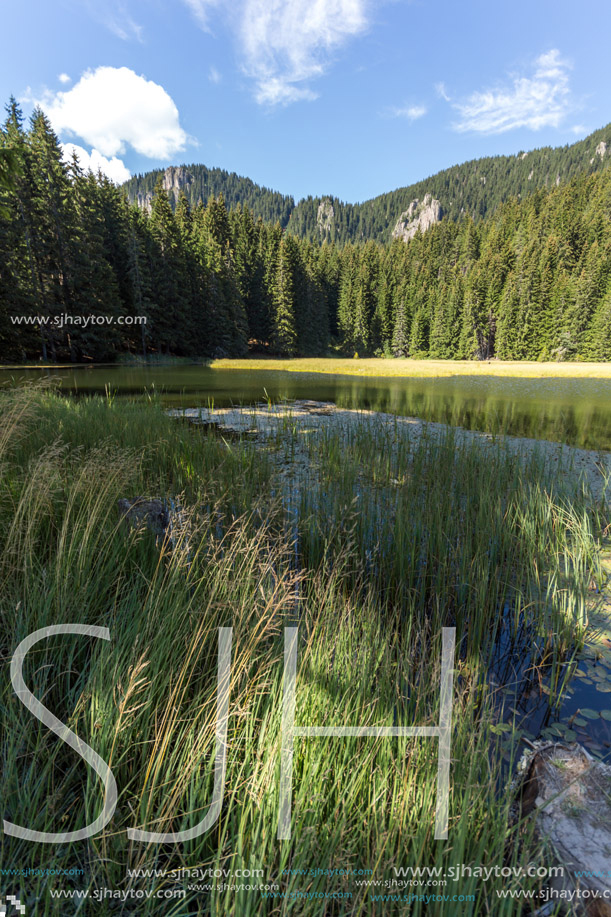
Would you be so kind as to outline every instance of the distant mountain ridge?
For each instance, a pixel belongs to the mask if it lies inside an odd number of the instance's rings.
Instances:
[[[131,202],[137,202],[143,209],[149,209],[155,187],[159,176],[174,208],[182,189],[193,208],[201,200],[205,205],[209,199],[218,197],[221,193],[229,210],[240,204],[246,206],[257,216],[268,222],[280,222],[283,227],[287,225],[291,214],[295,208],[294,198],[261,186],[249,179],[219,168],[209,168],[200,164],[190,164],[159,169],[132,177],[123,185]]]
[[[221,169],[194,164],[153,171],[130,179],[124,186],[130,200],[148,208],[159,175],[174,206],[181,189],[193,207],[201,199],[204,203],[222,193],[229,208],[242,204],[266,222],[277,222],[296,236],[313,241],[329,240],[340,243],[370,240],[389,243],[393,237],[410,238],[413,234],[410,216],[418,213],[422,229],[444,216],[457,221],[467,214],[477,222],[510,198],[524,198],[536,191],[564,183],[579,174],[591,174],[607,166],[611,160],[611,123],[575,143],[556,148],[546,147],[514,155],[487,157],[452,166],[414,184],[397,189],[361,203],[351,204],[329,195],[304,198],[296,204],[293,197],[259,185],[249,179]],[[430,214],[423,227],[421,215],[424,207],[428,207]]]

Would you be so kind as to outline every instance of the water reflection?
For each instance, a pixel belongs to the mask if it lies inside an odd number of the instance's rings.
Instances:
[[[95,366],[63,369],[0,370],[0,384],[24,378],[32,380],[46,376],[59,380],[63,391],[79,394],[113,392],[119,395],[139,396],[145,391],[158,393],[166,405],[189,407],[207,405],[211,400],[218,407],[268,400],[309,399],[334,402],[342,407],[382,411],[426,419],[493,433],[506,432],[514,435],[550,439],[589,449],[611,450],[611,380],[589,379],[532,379],[477,376],[459,376],[434,379],[408,378],[368,378],[258,370],[213,369],[199,366],[144,367]]]

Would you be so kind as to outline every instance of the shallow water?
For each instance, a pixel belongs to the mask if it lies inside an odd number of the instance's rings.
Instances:
[[[34,381],[45,377],[57,380],[63,392],[78,395],[97,393],[131,397],[156,392],[167,407],[227,406],[257,402],[302,399],[333,402],[341,407],[381,411],[457,425],[470,429],[552,440],[591,449],[611,450],[611,380],[579,379],[537,379],[461,376],[438,378],[369,378],[260,370],[216,369],[200,366],[132,367],[96,366],[58,369],[0,370],[0,385],[23,379]],[[549,672],[532,669],[529,634],[523,646],[503,634],[491,667],[491,686],[495,693],[499,719],[518,728],[527,738],[545,737],[579,741],[598,757],[608,756],[611,746],[611,607],[607,598],[606,608],[601,611],[584,647],[568,670],[565,688],[557,705],[549,706]],[[508,754],[516,733],[500,733]],[[293,494],[294,504],[289,500],[288,515],[293,519],[298,495]]]
[[[248,370],[189,365],[152,367],[98,366],[51,369],[0,370],[0,384],[19,379],[35,380],[44,377],[56,379],[64,391],[79,394],[112,392],[117,395],[138,396],[145,392],[157,392],[167,406],[195,407],[213,403],[218,407],[272,400],[310,399],[333,402],[341,407],[376,410],[462,426],[469,429],[553,440],[590,449],[611,450],[611,379],[548,379],[504,378],[478,375],[435,378],[370,378],[261,370]]]
[[[517,733],[531,740],[579,742],[596,758],[608,759],[611,749],[611,600],[608,595],[597,610],[591,613],[584,647],[562,666],[559,681],[565,688],[552,700],[550,695],[551,681],[550,666],[533,666],[531,653],[533,644],[532,637],[524,627],[519,635],[510,635],[507,620],[498,640],[488,679],[499,721],[512,725],[512,731],[501,734],[505,753],[509,755]]]

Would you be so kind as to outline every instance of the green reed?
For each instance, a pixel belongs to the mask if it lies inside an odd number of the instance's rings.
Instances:
[[[500,770],[486,673],[502,610],[533,629],[539,655],[559,666],[580,640],[588,619],[585,598],[589,580],[598,576],[600,514],[585,498],[562,491],[539,457],[522,465],[496,445],[483,452],[452,437],[409,437],[398,430],[367,427],[303,437],[290,419],[267,449],[167,417],[155,398],[132,403],[117,399],[68,400],[46,391],[2,393],[0,577],[1,646],[5,663],[23,637],[44,625],[77,622],[109,627],[111,642],[65,635],[40,643],[29,654],[23,674],[32,691],[111,765],[119,788],[119,805],[107,829],[88,841],[49,847],[0,835],[2,869],[59,867],[84,870],[80,875],[11,877],[10,886],[36,915],[253,915],[517,914],[520,904],[497,898],[497,889],[536,887],[537,879],[468,879],[429,891],[474,896],[474,903],[400,903],[373,899],[378,890],[339,873],[309,875],[309,870],[371,870],[377,880],[394,878],[393,866],[514,865],[543,862],[529,825],[510,826],[510,794],[499,789]],[[13,693],[6,665],[1,688],[3,818],[41,831],[74,830],[94,820],[103,805],[100,781],[89,767],[25,710]],[[449,841],[433,839],[437,760],[437,740],[414,738],[320,738],[295,740],[291,840],[277,840],[284,626],[300,627],[296,714],[298,725],[437,725],[442,626],[457,628]],[[182,845],[144,845],[127,839],[127,827],[180,831],[199,822],[210,803],[214,777],[217,638],[221,626],[234,628],[226,780],[221,818],[207,834]],[[116,501],[127,495],[180,500],[183,525],[172,548],[119,520]],[[263,870],[262,878],[232,882],[276,883],[284,898],[173,877],[169,871],[185,867]],[[53,898],[52,891],[101,889],[185,891],[184,898],[131,901]],[[158,869],[157,877],[136,878],[126,870]],[[283,478],[273,457],[282,446]]]

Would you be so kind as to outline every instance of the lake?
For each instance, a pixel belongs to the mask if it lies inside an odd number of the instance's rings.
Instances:
[[[20,379],[37,380],[45,377],[57,380],[63,392],[80,395],[110,392],[118,396],[140,396],[146,392],[156,392],[168,407],[192,407],[213,404],[218,407],[272,400],[310,399],[333,402],[341,407],[376,410],[462,426],[469,429],[547,439],[596,450],[611,450],[611,379],[541,378],[534,379],[476,375],[429,378],[364,377],[264,370],[248,370],[189,365],[174,366],[95,366],[50,369],[0,370],[0,384]]]

